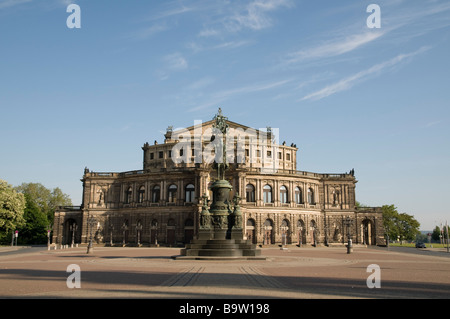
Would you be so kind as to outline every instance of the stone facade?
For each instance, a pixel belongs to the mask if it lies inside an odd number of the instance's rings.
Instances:
[[[214,154],[210,147],[216,135],[211,129],[213,120],[176,131],[169,127],[165,135],[164,143],[146,143],[143,147],[143,169],[129,172],[92,172],[86,168],[82,179],[83,189],[82,205],[78,207],[61,207],[56,211],[52,239],[55,244],[87,243],[91,235],[96,244],[115,245],[163,245],[176,246],[188,243],[198,235],[200,213],[202,209],[201,195],[212,196],[209,186],[217,179],[218,173],[215,163],[207,159],[206,154]],[[348,173],[332,174],[315,173],[297,170],[297,148],[295,144],[278,143],[274,138],[274,130],[268,128],[264,131],[250,128],[227,120],[229,128],[234,132],[226,141],[236,148],[229,148],[231,159],[225,176],[233,187],[230,200],[236,192],[242,199],[241,204],[245,237],[256,244],[276,244],[299,245],[345,244],[349,232],[354,244],[385,245],[382,215],[380,207],[359,209],[355,207],[355,187],[357,182],[353,170]],[[345,221],[349,217],[353,223],[347,228]],[[95,223],[88,223],[88,217],[94,217]]]

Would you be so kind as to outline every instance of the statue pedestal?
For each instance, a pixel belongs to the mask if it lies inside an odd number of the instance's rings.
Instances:
[[[251,241],[243,239],[243,229],[231,229],[231,230],[225,229],[200,229],[198,233],[198,237],[194,239],[182,249],[180,251],[180,256],[173,257],[174,259],[181,260],[244,260],[266,260],[266,258],[261,255],[261,250],[256,247],[256,245],[251,243]]]
[[[200,227],[197,238],[193,240],[180,251],[181,256],[175,256],[174,259],[188,259],[197,260],[212,259],[216,260],[253,259],[265,260],[267,258],[261,256],[261,250],[256,248],[256,245],[247,240],[243,240],[242,215],[239,205],[239,196],[234,197],[234,211],[231,210],[232,206],[229,199],[229,194],[232,188],[231,184],[226,179],[221,179],[214,182],[211,186],[213,193],[213,201],[209,208],[206,194],[203,197],[203,208],[200,214]]]

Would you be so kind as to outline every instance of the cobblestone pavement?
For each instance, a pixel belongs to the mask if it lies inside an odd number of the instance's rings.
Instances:
[[[179,254],[180,248],[148,248],[94,247],[94,253],[87,255],[85,247],[60,250],[31,250],[23,249],[14,254],[6,252],[14,249],[0,248],[0,298],[149,298],[226,299],[249,298],[253,299],[268,298],[306,298],[323,299],[348,298],[450,298],[450,258],[445,254],[437,256],[390,251],[385,249],[355,248],[353,254],[347,254],[344,247],[290,248],[283,250],[279,248],[263,248],[262,253],[268,260],[230,261],[211,261],[175,260],[171,257]],[[68,265],[79,265],[81,288],[68,288],[67,281],[72,272],[67,272]],[[380,288],[369,288],[367,282],[368,277],[376,274],[367,269],[372,264],[378,265]]]

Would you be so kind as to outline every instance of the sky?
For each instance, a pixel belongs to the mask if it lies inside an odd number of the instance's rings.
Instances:
[[[179,128],[193,126],[195,120],[210,121],[220,107],[229,120],[255,128],[273,127],[279,130],[279,140],[297,144],[297,170],[322,173],[344,173],[355,169],[357,201],[368,206],[395,205],[399,211],[412,215],[421,223],[421,230],[430,230],[449,218],[447,200],[450,195],[450,62],[450,2],[436,0],[342,1],[248,0],[237,1],[205,0],[182,1],[104,0],[0,0],[0,178],[15,186],[28,182],[41,183],[49,189],[58,187],[70,196],[74,205],[81,205],[82,177],[85,166],[93,171],[118,172],[142,169],[142,147],[145,142],[163,141],[166,128],[170,125]],[[69,10],[70,4],[78,4],[80,11]],[[380,10],[367,10],[370,4],[376,4]]]

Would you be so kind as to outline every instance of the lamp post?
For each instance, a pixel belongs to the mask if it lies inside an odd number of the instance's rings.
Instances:
[[[301,226],[299,226],[299,247],[302,247],[303,235],[303,227]]]
[[[93,228],[96,223],[96,221],[95,219],[92,215],[88,217],[87,222],[89,229],[89,243],[87,249],[87,254],[89,254],[93,253]]]
[[[389,225],[386,225],[385,227],[386,231],[387,243],[386,242],[387,248],[388,251],[389,249]]]
[[[263,242],[264,246],[266,244],[268,244],[269,240],[268,232],[268,228],[265,224],[263,227]]]
[[[446,232],[447,248],[447,253],[449,253],[450,252],[449,241],[449,232],[448,223],[446,220]]]
[[[47,227],[47,238],[48,236],[47,247],[49,251],[50,249],[50,236],[52,228],[53,227],[49,224]]]
[[[280,226],[281,231],[282,235],[282,245],[281,249],[284,249],[286,244],[287,244],[287,232],[289,228],[287,225],[282,224],[282,226]]]
[[[155,225],[155,246],[158,246],[158,222],[156,222]]]
[[[69,228],[72,233],[72,237],[71,248],[75,247],[74,246],[75,240],[75,233],[78,228],[77,224],[74,221],[69,227]]]
[[[126,223],[124,222],[122,226],[121,226],[123,233],[123,246],[125,247],[126,244],[125,239],[126,232],[128,229],[128,227]]]
[[[113,237],[114,225],[112,223],[109,225],[110,235],[110,245],[112,248],[113,244]]]
[[[347,246],[347,254],[349,254],[353,251],[351,235],[350,230],[350,228],[353,224],[353,220],[349,217],[351,216],[347,216],[345,220],[344,219],[344,224],[347,228],[348,243]]]
[[[141,231],[143,227],[140,223],[140,222],[136,225],[137,239],[137,245],[139,248],[140,244],[140,239]]]

